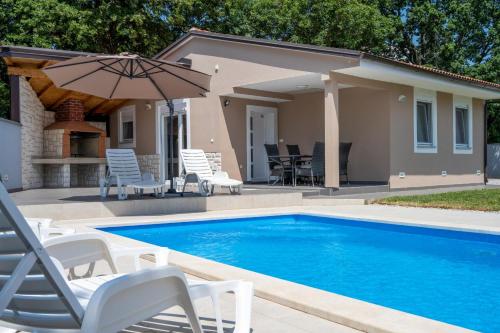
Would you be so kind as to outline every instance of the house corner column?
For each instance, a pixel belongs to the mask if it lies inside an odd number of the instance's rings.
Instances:
[[[331,75],[328,79],[324,80],[324,106],[325,146],[325,187],[330,188],[340,188],[339,173],[339,114],[338,83]]]

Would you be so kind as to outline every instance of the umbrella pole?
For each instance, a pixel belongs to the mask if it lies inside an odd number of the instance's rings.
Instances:
[[[170,187],[167,192],[170,193],[176,193],[176,188],[175,190],[173,182],[174,166],[174,162],[173,160],[174,156],[173,152],[174,148],[174,136],[173,132],[174,128],[173,124],[174,120],[174,106],[172,101],[167,99],[166,102],[169,108],[170,125],[169,126],[169,138],[170,136],[169,145],[169,168],[170,170],[169,175]]]

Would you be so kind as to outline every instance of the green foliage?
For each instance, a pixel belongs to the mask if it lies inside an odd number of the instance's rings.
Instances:
[[[488,143],[500,143],[500,104],[492,104],[488,106]]]
[[[104,53],[134,52],[146,56],[152,56],[194,26],[216,32],[281,40],[285,41],[362,50],[375,54],[451,71],[494,82],[500,83],[500,2],[495,0],[275,0],[44,0],[0,0],[0,43]],[[492,106],[490,114],[490,140],[500,141],[500,112]],[[0,67],[0,115],[6,107],[5,99],[7,95],[5,69]]]

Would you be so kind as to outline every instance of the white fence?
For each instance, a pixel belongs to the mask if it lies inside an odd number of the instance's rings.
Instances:
[[[22,188],[21,171],[21,124],[6,119],[0,118],[0,178],[9,190]]]
[[[498,144],[488,144],[487,151],[487,174],[489,178],[496,178],[500,179],[500,143]]]

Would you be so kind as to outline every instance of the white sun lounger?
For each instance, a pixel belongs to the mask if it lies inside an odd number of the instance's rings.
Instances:
[[[205,283],[202,288],[195,286],[190,290],[184,275],[178,268],[166,266],[158,268],[142,270],[136,273],[67,281],[64,276],[64,267],[62,263],[49,255],[9,196],[4,186],[0,184],[0,326],[27,331],[54,332],[114,333],[147,319],[173,306],[179,306],[184,310],[194,333],[203,333],[192,299],[196,297],[211,296],[208,290],[213,293],[222,289],[219,283]],[[66,264],[74,264],[74,259],[67,259]]]
[[[164,184],[155,181],[153,175],[149,173],[141,174],[135,153],[132,149],[107,149],[106,154],[108,169],[106,178],[100,182],[101,190],[101,196],[107,197],[109,194],[110,187],[114,180],[116,181],[118,197],[121,201],[128,198],[127,188],[133,188],[136,194],[142,195],[144,191],[148,189],[153,190],[156,196],[164,195]]]
[[[134,259],[135,270],[140,270],[139,255],[146,254],[151,254],[155,256],[155,267],[167,266],[169,249],[155,246],[145,247],[128,247],[111,245],[103,235],[95,232],[79,233],[68,236],[55,237],[47,240],[43,244],[49,254],[59,260],[65,269],[70,269],[70,276],[76,276],[74,268],[81,265],[90,264],[89,269],[82,277],[87,277],[91,275],[95,262],[101,260],[105,261],[114,274],[118,274],[117,258],[131,255]],[[235,294],[235,305],[236,313],[234,333],[247,333],[250,329],[251,301],[253,290],[251,283],[242,281],[229,281],[207,282],[188,280],[189,291],[193,299],[207,297],[211,298],[214,309],[218,333],[223,333],[222,315],[219,303],[220,294],[231,292]]]
[[[184,192],[187,183],[197,183],[200,193],[205,196],[213,193],[215,186],[227,187],[233,195],[235,193],[240,193],[244,182],[229,178],[227,172],[217,172],[213,173],[209,163],[203,150],[195,149],[183,149],[181,152],[181,157],[185,173],[184,185],[183,192]]]

